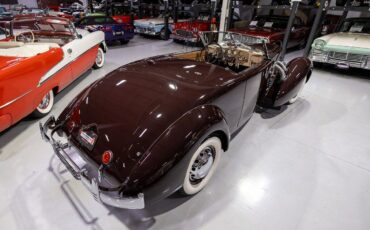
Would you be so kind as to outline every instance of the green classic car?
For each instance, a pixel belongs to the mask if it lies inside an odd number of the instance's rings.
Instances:
[[[309,58],[316,64],[325,63],[334,65],[339,68],[344,69],[352,68],[370,69],[370,18],[348,18],[343,23],[340,28],[339,32],[334,33],[320,37],[314,40]]]

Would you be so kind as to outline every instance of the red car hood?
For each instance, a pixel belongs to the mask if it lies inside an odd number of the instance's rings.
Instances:
[[[273,36],[279,35],[283,35],[285,31],[284,29],[268,28],[240,28],[236,29],[230,29],[229,31],[235,32],[252,36],[269,38]]]

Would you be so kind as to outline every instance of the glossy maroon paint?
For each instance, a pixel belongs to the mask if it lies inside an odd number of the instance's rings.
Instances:
[[[142,60],[120,67],[94,83],[78,95],[62,113],[58,119],[58,123],[62,123],[63,131],[70,137],[70,141],[98,165],[102,164],[102,154],[107,151],[111,151],[114,157],[111,163],[105,167],[105,172],[113,177],[123,185],[122,193],[128,195],[150,189],[153,184],[165,175],[169,170],[177,167],[182,159],[206,138],[210,136],[218,136],[222,141],[223,147],[226,151],[231,135],[243,126],[250,118],[261,95],[265,97],[266,86],[263,78],[268,77],[268,72],[277,56],[272,59],[265,59],[261,64],[238,73],[216,65],[204,62],[178,58],[172,55],[167,55]],[[87,131],[92,130],[97,133],[98,137],[95,144],[91,150],[78,139],[80,130]],[[304,69],[303,62],[298,60],[291,65]],[[276,54],[276,46],[269,46],[271,54]],[[295,88],[293,83],[284,85],[285,89],[289,91],[289,87]],[[181,183],[181,179],[172,179],[171,183]],[[267,96],[273,101],[277,98],[275,94]],[[181,178],[183,173],[181,169],[175,176]],[[292,73],[290,79],[302,80],[294,77]],[[276,85],[277,92],[281,87]],[[177,188],[174,184],[171,188]]]

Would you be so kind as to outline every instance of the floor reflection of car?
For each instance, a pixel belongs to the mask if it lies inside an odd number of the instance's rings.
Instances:
[[[232,33],[207,32],[201,34],[205,49],[190,52],[165,55],[139,60],[120,67],[87,87],[68,105],[58,118],[49,118],[44,125],[40,125],[42,137],[52,145],[55,153],[73,176],[85,185],[97,201],[112,206],[129,209],[141,209],[169,196],[179,190],[182,195],[193,195],[205,188],[215,171],[223,153],[233,143],[229,141],[250,119],[257,105],[265,107],[277,107],[294,102],[311,74],[311,63],[308,58],[300,57],[291,60],[287,65],[277,60],[281,47],[277,44],[262,44],[262,40],[250,39],[245,35]]]
[[[350,68],[350,67],[366,69],[370,69],[370,18],[347,18],[340,27],[339,32],[326,35],[315,39],[312,45],[310,56],[311,60],[317,65],[321,64],[332,64],[339,68],[346,69]]]
[[[259,16],[256,16],[250,23],[248,27],[244,28],[230,29],[230,31],[241,33],[251,36],[257,36],[255,37],[265,38],[269,42],[283,42],[284,36],[286,32],[289,16],[278,16],[263,15]],[[305,47],[310,28],[304,25],[302,21],[299,17],[295,17],[294,21],[290,36],[288,41],[287,48],[298,47],[303,48]]]

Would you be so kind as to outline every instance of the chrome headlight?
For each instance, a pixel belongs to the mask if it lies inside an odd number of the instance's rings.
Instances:
[[[326,44],[326,42],[324,40],[316,39],[314,43],[313,44],[313,48],[320,50],[324,50],[323,49]]]

